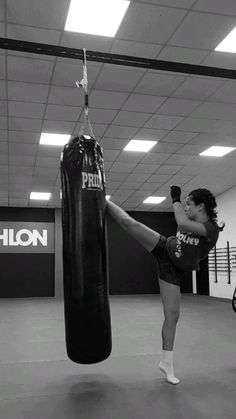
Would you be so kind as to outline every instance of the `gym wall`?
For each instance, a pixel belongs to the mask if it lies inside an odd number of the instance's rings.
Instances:
[[[53,297],[55,293],[54,288],[54,276],[55,253],[54,238],[55,234],[54,229],[54,209],[32,208],[22,208],[0,207],[0,264],[1,268],[0,283],[0,298],[35,297]]]
[[[0,285],[0,298],[35,297],[54,297],[61,298],[63,294],[62,234],[61,221],[61,209],[29,208],[19,208],[1,207],[0,212],[0,264],[1,268]],[[107,225],[109,282],[109,291],[111,295],[118,294],[150,294],[159,292],[155,257],[150,254],[137,242],[125,232],[109,216]],[[176,226],[173,213],[135,212],[128,213],[141,222],[167,236],[175,234]],[[17,241],[16,234],[22,229],[36,230],[40,233],[46,228],[48,232],[48,245],[43,247],[40,241],[33,243],[29,236],[23,233],[18,239],[28,245],[21,246]],[[192,293],[192,275],[187,273],[182,286],[182,292]],[[3,234],[5,229],[15,230],[10,245],[6,241],[7,236]]]
[[[124,231],[108,216],[107,230],[108,246],[109,289],[110,295],[139,294],[146,294],[159,293],[156,264],[155,258],[151,255],[137,242]],[[175,235],[176,231],[176,225],[173,213],[168,213],[160,212],[156,213],[152,212],[127,212],[132,216],[139,221],[156,230],[165,236]],[[55,276],[56,280],[55,287],[55,293],[56,297],[62,297],[63,293],[62,260],[62,244],[61,221],[61,209],[55,209],[55,244],[56,248],[55,259]],[[181,291],[187,293],[192,293],[192,273],[187,273],[183,280]]]

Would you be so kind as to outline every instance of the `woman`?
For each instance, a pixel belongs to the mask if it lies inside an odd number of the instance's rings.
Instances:
[[[167,381],[172,384],[177,384],[181,381],[174,375],[173,358],[173,350],[176,328],[180,313],[180,289],[181,277],[187,272],[195,270],[199,270],[199,262],[206,257],[210,251],[216,244],[219,235],[219,231],[223,230],[224,224],[220,227],[217,223],[216,203],[214,195],[208,189],[197,189],[192,191],[186,199],[185,209],[183,209],[180,200],[181,188],[173,185],[171,188],[171,195],[175,217],[178,226],[176,236],[172,236],[168,238],[149,228],[131,217],[117,205],[108,200],[107,207],[108,212],[119,225],[141,243],[147,251],[153,254],[157,261],[160,291],[164,312],[164,322],[162,328],[162,357],[159,367],[166,375]]]

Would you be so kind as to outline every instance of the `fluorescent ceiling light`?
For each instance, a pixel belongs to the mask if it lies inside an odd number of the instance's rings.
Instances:
[[[114,37],[129,6],[130,1],[122,0],[71,0],[71,2],[65,26],[65,30],[68,31],[83,33],[103,36]]]
[[[215,49],[215,51],[228,52],[235,53],[236,51],[236,28],[234,28],[227,36]]]
[[[135,140],[131,140],[126,146],[124,149],[126,151],[132,151],[147,152],[158,142],[156,141],[147,141]]]
[[[51,196],[51,193],[45,193],[31,192],[30,197],[31,200],[49,200]]]
[[[42,132],[40,139],[40,144],[48,145],[63,146],[69,141],[70,137],[70,135],[64,134],[43,133]]]
[[[210,156],[221,157],[227,154],[235,149],[234,147],[225,147],[217,146],[213,146],[201,153],[199,154],[202,156]]]
[[[149,197],[143,201],[143,203],[152,204],[158,204],[165,200],[167,198],[165,197],[159,197],[151,196]]]

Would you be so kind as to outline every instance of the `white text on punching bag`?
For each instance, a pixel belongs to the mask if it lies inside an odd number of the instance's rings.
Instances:
[[[39,241],[42,245],[43,246],[47,246],[47,230],[43,230],[43,235],[40,234],[38,230],[34,229],[33,229],[32,233],[31,231],[27,229],[23,229],[19,230],[15,235],[15,229],[3,229],[1,234],[0,235],[0,240],[2,240],[2,245],[5,246],[31,246],[29,245],[37,246],[38,242]],[[27,240],[22,240],[22,235],[24,235],[28,236]]]
[[[85,188],[89,189],[94,188],[98,189],[103,190],[103,186],[101,176],[98,174],[83,172],[82,173],[82,189],[86,189]]]

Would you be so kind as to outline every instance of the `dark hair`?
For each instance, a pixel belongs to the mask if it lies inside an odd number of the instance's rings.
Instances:
[[[215,201],[215,197],[208,189],[202,188],[198,188],[200,189],[196,189],[189,193],[189,198],[197,205],[204,203],[205,209],[206,212],[212,222],[217,223],[217,211],[215,210],[217,206],[216,199]],[[221,226],[218,226],[220,231],[223,231],[225,225],[224,221],[222,224],[221,222]]]

